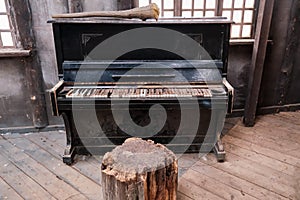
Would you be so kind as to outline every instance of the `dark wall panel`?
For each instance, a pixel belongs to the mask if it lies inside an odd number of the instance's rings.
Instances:
[[[247,45],[236,45],[230,46],[229,57],[228,76],[228,81],[231,83],[235,90],[234,97],[234,109],[242,109],[244,108],[245,100],[247,95],[248,79],[249,66],[251,62],[252,48],[253,48],[251,44]]]
[[[31,106],[27,89],[27,83],[24,76],[25,72],[24,66],[22,60],[18,58],[1,58],[0,61],[0,128],[5,128],[9,126],[32,126]]]
[[[292,11],[294,8],[296,2],[300,2],[298,0],[294,0],[286,1],[276,0],[275,4],[270,33],[270,38],[272,41],[272,43],[268,45],[268,51],[265,63],[262,82],[259,101],[258,103],[259,107],[274,106],[288,104],[293,103],[287,100],[286,100],[288,88],[291,80],[295,85],[300,84],[300,79],[292,80],[291,72],[293,67],[293,62],[288,61],[291,59],[293,60],[296,55],[293,49],[289,49],[291,48],[290,43],[293,42],[292,36],[294,29],[291,25],[294,21],[293,15],[296,15]],[[300,102],[300,98],[294,98],[293,104],[294,103]],[[299,41],[299,37],[296,39]]]
[[[288,89],[287,87],[288,93],[287,91],[286,103],[290,104],[299,103],[300,103],[300,45],[298,45],[298,48],[297,55],[299,55],[299,57],[297,57],[294,65],[291,79],[291,83],[290,84]]]
[[[291,104],[296,103],[300,103],[300,1],[298,1],[298,5],[297,3],[295,10],[296,9],[295,17],[293,19],[294,24],[293,22],[291,29],[293,30],[293,40],[291,41],[291,45],[297,45],[293,62],[293,67],[290,73],[290,82],[288,86],[285,101],[284,103]]]

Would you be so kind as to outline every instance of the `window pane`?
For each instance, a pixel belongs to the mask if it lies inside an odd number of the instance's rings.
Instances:
[[[254,8],[254,0],[246,0],[245,7],[248,8]]]
[[[249,10],[246,10],[244,14],[244,22],[247,23],[252,23],[253,17],[253,11]]]
[[[215,16],[215,12],[213,11],[206,11],[205,13],[205,17],[214,17]]]
[[[174,0],[164,0],[164,9],[174,9]]]
[[[161,0],[151,0],[152,3],[156,3],[159,8],[161,9],[162,8],[162,4]]]
[[[197,9],[203,9],[204,5],[204,0],[194,0],[194,8]]]
[[[8,16],[6,15],[0,15],[0,29],[10,29],[8,18]]]
[[[234,8],[243,8],[243,6],[244,0],[234,0]]]
[[[5,0],[0,0],[0,12],[6,12],[6,9]]]
[[[238,38],[240,35],[240,30],[241,26],[239,25],[232,25],[231,36],[231,37],[236,38]]]
[[[242,19],[242,11],[234,11],[233,16],[233,21],[236,23],[241,23]]]
[[[191,17],[191,11],[182,11],[182,17]]]
[[[223,11],[222,14],[223,17],[227,17],[227,19],[231,20],[231,11]]]
[[[145,6],[149,5],[149,0],[139,0],[139,7]]]
[[[206,8],[211,9],[215,8],[216,6],[216,1],[214,0],[206,0]]]
[[[194,17],[203,17],[203,11],[194,11]]]
[[[174,17],[174,12],[172,11],[164,11],[164,17]]]
[[[251,25],[244,25],[243,28],[242,33],[242,37],[250,37],[251,35],[251,29],[252,29]]]
[[[223,8],[232,8],[232,0],[224,0],[223,4]]]
[[[185,9],[192,9],[192,0],[182,0],[182,8]]]
[[[10,32],[1,32],[1,37],[3,46],[12,46],[14,45],[13,42],[12,36]]]

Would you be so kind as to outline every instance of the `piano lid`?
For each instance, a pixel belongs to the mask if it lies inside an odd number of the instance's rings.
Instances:
[[[105,24],[109,23],[114,24],[213,24],[218,23],[227,24],[231,24],[234,22],[232,21],[227,19],[226,17],[217,16],[215,17],[204,17],[200,18],[194,17],[190,18],[182,17],[167,18],[163,17],[164,18],[160,18],[156,21],[155,19],[148,19],[144,21],[140,19],[130,19],[111,17],[100,17],[80,18],[61,18],[51,19],[46,22],[51,23],[100,23]]]

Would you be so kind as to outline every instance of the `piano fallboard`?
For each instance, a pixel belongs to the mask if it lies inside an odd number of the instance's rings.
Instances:
[[[119,60],[114,62],[110,61],[67,61],[63,62],[63,80],[67,82],[135,82],[138,84],[138,82],[202,82],[213,82],[222,81],[222,68],[223,64],[222,61],[216,60],[163,60],[150,61],[150,60]]]

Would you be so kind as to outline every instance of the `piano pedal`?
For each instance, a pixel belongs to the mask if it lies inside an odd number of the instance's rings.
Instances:
[[[68,165],[72,165],[74,161],[74,159],[75,153],[74,148],[72,148],[69,144],[65,149],[63,157],[63,162]]]
[[[220,138],[219,140],[218,138],[218,140],[213,149],[214,152],[216,156],[218,162],[224,162],[225,160],[226,153],[223,145]]]

